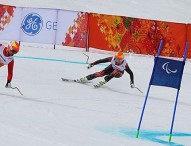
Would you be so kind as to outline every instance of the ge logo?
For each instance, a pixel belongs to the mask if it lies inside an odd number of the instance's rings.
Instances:
[[[41,16],[39,14],[35,13],[29,13],[28,16],[27,14],[23,20],[22,25],[21,27],[24,33],[30,36],[33,36],[38,34],[41,30],[43,26],[43,22]]]

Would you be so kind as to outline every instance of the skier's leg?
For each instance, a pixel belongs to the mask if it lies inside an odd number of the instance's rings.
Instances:
[[[114,71],[103,78],[105,79],[101,81],[96,85],[93,86],[96,88],[98,88],[102,86],[112,79],[112,78],[116,77],[114,78],[120,78],[123,74],[123,72],[116,70],[112,70]]]
[[[104,79],[108,82],[109,81],[113,78],[115,77],[116,78],[120,78],[123,74],[124,73],[118,70],[114,70],[114,71],[106,76],[105,77]]]
[[[82,78],[78,79],[77,82],[84,83],[88,81],[88,80],[92,80],[98,77],[102,77],[108,74],[113,71],[112,66],[110,65],[103,70],[99,72],[94,73]]]

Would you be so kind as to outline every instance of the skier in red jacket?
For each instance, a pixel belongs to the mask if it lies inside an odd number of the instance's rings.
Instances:
[[[5,66],[3,65],[7,65],[8,67],[8,71],[7,82],[5,86],[7,88],[11,88],[11,82],[13,75],[14,62],[14,58],[13,55],[19,52],[20,48],[20,47],[19,43],[15,41],[11,41],[6,48],[3,44],[0,44],[0,67]]]
[[[95,88],[99,88],[100,87],[109,81],[113,78],[120,78],[123,74],[125,70],[130,76],[130,84],[131,88],[134,88],[134,77],[133,73],[129,67],[128,64],[124,58],[124,54],[121,52],[117,52],[114,57],[109,57],[104,59],[98,60],[94,62],[89,64],[87,68],[89,69],[95,65],[102,63],[111,62],[111,64],[104,69],[102,71],[91,74],[85,77],[81,78],[77,80],[76,81],[80,83],[84,83],[90,80],[94,79],[98,77],[102,77],[105,76],[103,81],[101,81],[96,85],[94,85]]]

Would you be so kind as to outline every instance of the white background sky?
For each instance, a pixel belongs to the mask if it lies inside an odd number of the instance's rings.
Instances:
[[[13,5],[26,7],[47,8],[55,8],[69,10],[73,10],[87,12],[92,12],[106,14],[118,15],[123,16],[127,16],[139,18],[154,19],[166,21],[178,22],[187,23],[191,23],[191,11],[190,7],[191,5],[191,1],[189,0],[157,0],[159,1],[153,0],[117,0],[119,1],[113,0],[45,0],[47,1],[41,0],[30,0],[32,1],[26,0],[0,0],[0,3],[9,5]]]
[[[152,145],[153,146],[168,145],[168,136],[170,129],[172,116],[176,94],[176,90],[171,88],[159,87],[152,86],[150,92],[138,140],[135,136],[143,104],[153,66],[154,60],[153,56],[149,56],[126,54],[126,58],[135,76],[135,85],[141,89],[145,94],[141,94],[137,89],[131,89],[129,83],[130,82],[128,74],[124,74],[120,79],[114,79],[99,89],[94,89],[92,85],[97,83],[102,78],[96,79],[87,85],[62,82],[60,78],[63,77],[75,79],[103,69],[105,65],[98,65],[89,70],[86,69],[86,56],[82,53],[86,51],[84,49],[65,47],[54,50],[52,46],[42,45],[39,47],[30,46],[22,42],[21,51],[15,56],[15,62],[14,77],[12,83],[13,86],[17,86],[24,93],[22,97],[17,90],[7,89],[3,88],[6,82],[7,70],[6,65],[0,69],[0,145],[5,146],[11,146],[15,145],[22,146],[125,146],[129,145],[142,146]],[[19,6],[44,7],[62,8],[77,10],[83,10],[101,13],[113,13],[121,15],[158,19],[181,22],[190,22],[191,16],[189,11],[190,1],[176,0],[167,1],[163,0],[156,2],[149,0],[146,5],[144,1],[138,0],[124,1],[109,1],[109,4],[105,5],[99,0],[93,2],[85,1],[58,1],[47,0],[46,2],[38,1],[7,1],[0,1],[5,4],[16,4]],[[188,146],[191,145],[191,128],[190,124],[191,118],[191,93],[190,89],[191,77],[191,61],[187,60],[184,71],[173,132],[172,141],[171,146],[184,145]],[[87,53],[90,57],[89,62],[112,55],[111,52],[100,51],[92,49]]]

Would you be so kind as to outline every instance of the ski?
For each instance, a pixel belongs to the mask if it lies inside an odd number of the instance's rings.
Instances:
[[[62,77],[62,79],[61,77],[62,81],[66,82],[70,82],[82,84],[93,83],[91,81],[83,82],[85,83],[81,82],[76,81],[78,80],[65,78]]]
[[[62,81],[64,81],[64,82],[79,83],[79,84],[89,85],[87,83],[93,83],[91,81],[85,82],[85,83],[80,83],[80,82],[77,82],[77,80],[74,79],[63,78],[63,77],[61,77]],[[98,84],[96,84],[92,86],[97,89],[97,88],[100,88],[102,85]],[[138,87],[135,87],[140,92],[143,94],[143,91],[140,90]],[[90,85],[90,84],[89,84]]]
[[[78,81],[74,79],[70,79],[61,77],[62,81],[66,82],[75,83],[86,85],[91,86],[92,86],[91,82],[92,84],[92,81],[88,81],[84,83],[78,82]],[[94,88],[99,88],[101,86],[97,85],[93,85]],[[89,83],[90,83],[90,84],[89,85]]]
[[[62,78],[61,77],[62,81],[69,82],[74,82],[79,83],[77,81],[73,79]]]
[[[97,85],[93,85],[95,89],[96,88],[100,88],[102,86],[95,84]]]

